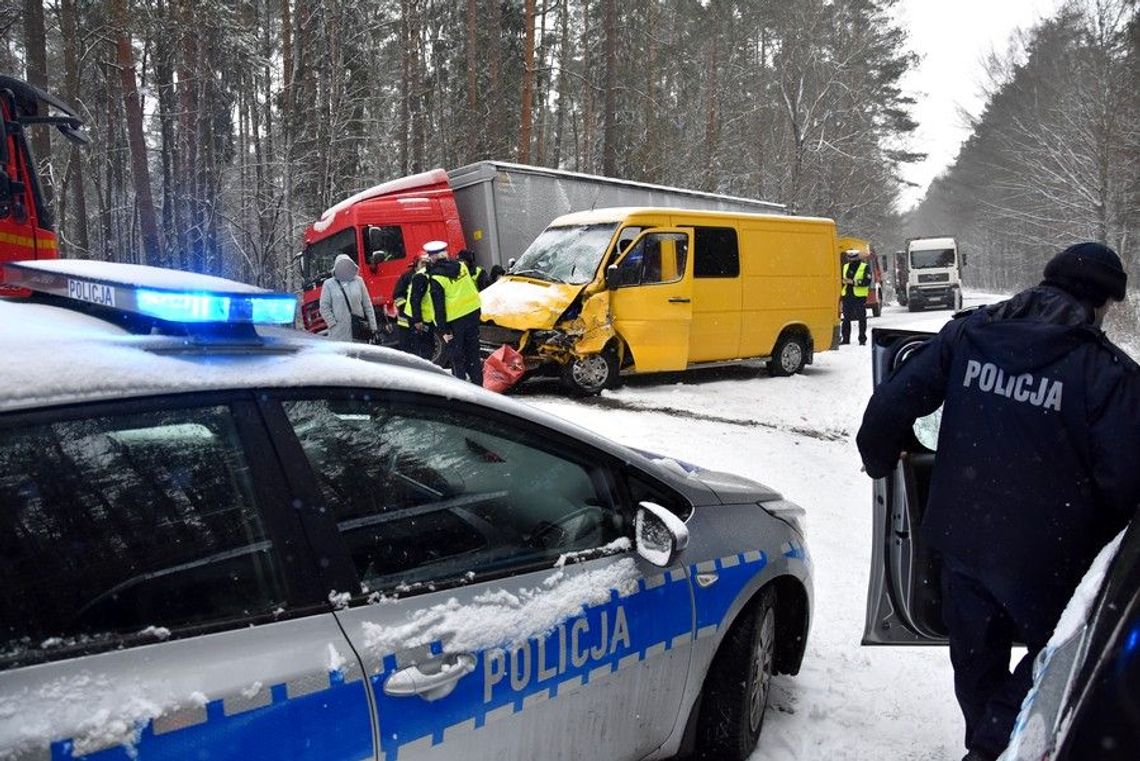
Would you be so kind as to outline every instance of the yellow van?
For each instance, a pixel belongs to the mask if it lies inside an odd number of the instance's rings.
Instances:
[[[716,364],[763,358],[773,375],[792,375],[812,362],[815,350],[835,348],[838,340],[839,254],[835,222],[827,219],[650,208],[610,208],[564,215],[549,225],[501,279],[483,292],[481,340],[486,350],[508,343],[521,351],[530,371],[556,371],[574,392],[595,394],[613,383],[619,374],[676,371]]]

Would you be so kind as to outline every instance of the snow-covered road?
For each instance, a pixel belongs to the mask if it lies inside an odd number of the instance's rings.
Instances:
[[[868,648],[860,647],[870,555],[871,483],[862,472],[853,439],[871,388],[869,348],[849,345],[836,352],[822,352],[803,374],[790,378],[771,378],[755,369],[737,368],[627,379],[622,387],[593,400],[569,400],[547,385],[529,384],[517,395],[525,400],[624,443],[714,468],[746,475],[775,488],[807,510],[808,539],[815,565],[815,616],[803,669],[797,677],[778,677],[755,761],[911,759],[947,760],[961,757],[962,723],[953,695],[951,670],[945,648]],[[896,305],[869,326],[937,330],[951,315],[946,310],[912,314]],[[989,300],[967,298],[967,304]]]

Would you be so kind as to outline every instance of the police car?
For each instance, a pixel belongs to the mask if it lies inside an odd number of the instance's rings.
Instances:
[[[1104,550],[1069,603],[1052,638],[1035,663],[1034,682],[1023,705],[1003,761],[1072,761],[1089,758],[1105,761],[1140,759],[1140,510],[1124,533]],[[863,645],[945,645],[948,636],[941,615],[941,562],[919,533],[935,459],[941,416],[939,412],[916,422],[907,457],[900,460],[892,477],[875,481],[873,489],[873,551]],[[924,332],[878,329],[872,336],[873,378],[877,386],[934,335]],[[1015,400],[1047,408],[1058,391],[1048,381],[1009,386]],[[998,384],[1000,371],[984,364],[966,369],[966,382],[977,382],[982,390]]]
[[[725,760],[746,758],[759,737],[772,674],[799,671],[812,612],[811,568],[797,508],[758,483],[633,451],[536,410],[455,380],[426,362],[376,347],[335,342],[291,330],[296,300],[225,280],[130,265],[53,260],[4,264],[4,279],[34,296],[0,303],[0,662],[0,756],[25,759],[226,758],[355,759],[627,759],[667,757],[697,747]]]

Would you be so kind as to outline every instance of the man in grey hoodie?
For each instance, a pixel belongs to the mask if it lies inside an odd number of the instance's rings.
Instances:
[[[359,275],[359,268],[349,255],[339,254],[334,261],[333,274],[323,284],[318,309],[328,328],[328,337],[336,340],[353,341],[352,316],[365,320],[372,335],[377,332],[377,321],[374,308],[363,279]],[[366,340],[358,336],[357,340]]]

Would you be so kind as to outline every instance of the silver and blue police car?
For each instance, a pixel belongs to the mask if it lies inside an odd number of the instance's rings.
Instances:
[[[759,740],[772,674],[798,672],[812,615],[811,570],[797,508],[757,483],[632,451],[549,415],[455,380],[427,363],[380,348],[333,342],[291,330],[296,300],[227,280],[130,265],[54,260],[4,264],[4,281],[26,295],[0,301],[0,682],[0,757],[26,759],[631,759],[668,757],[698,749],[718,759],[744,759]]]

